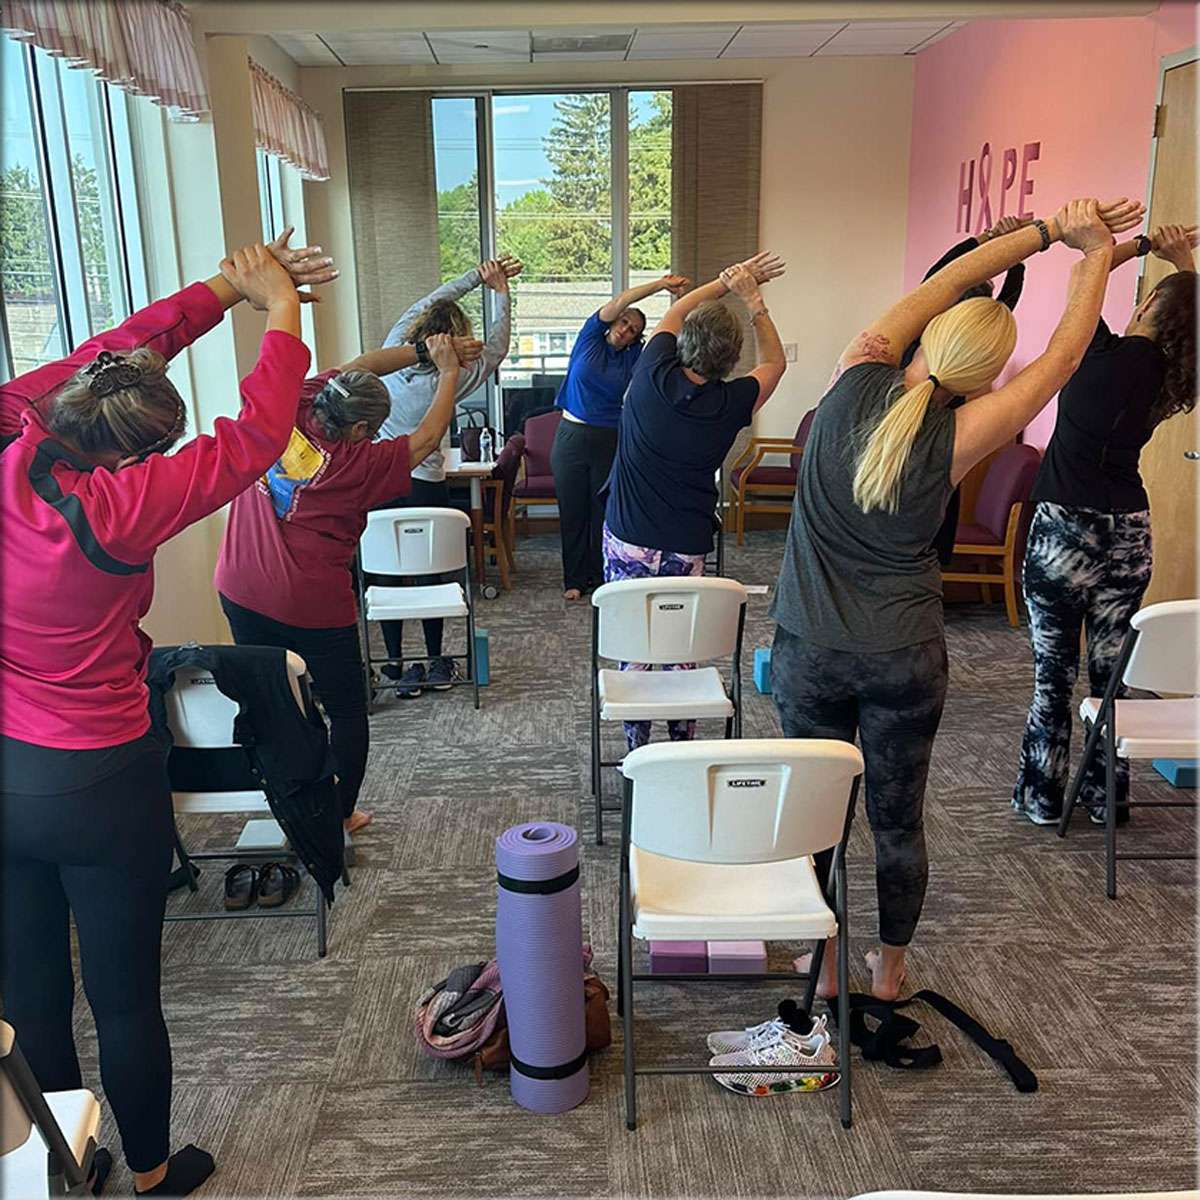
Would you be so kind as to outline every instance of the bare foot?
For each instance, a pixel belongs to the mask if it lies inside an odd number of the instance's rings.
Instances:
[[[370,824],[373,818],[373,813],[367,810],[360,809],[356,809],[349,818],[344,819],[344,828],[347,833],[354,833]]]
[[[582,594],[580,590],[576,588],[569,588],[564,591],[563,596],[566,601],[577,601],[581,599]]]
[[[885,946],[881,949],[871,950],[864,956],[872,977],[871,994],[879,999],[889,1001],[898,999],[904,987],[906,979],[905,956],[905,947]]]
[[[822,958],[821,972],[817,983],[816,996],[827,1000],[835,998],[838,993],[836,939],[831,939],[827,942]],[[808,953],[796,958],[793,963],[794,968],[798,973],[807,974],[811,967],[813,955]]]

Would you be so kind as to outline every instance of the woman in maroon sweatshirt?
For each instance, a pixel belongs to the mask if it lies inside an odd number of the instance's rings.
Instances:
[[[378,442],[372,440],[391,410],[389,392],[379,377],[412,365],[417,353],[411,344],[368,352],[339,369],[318,374],[305,382],[295,426],[285,452],[258,482],[233,501],[214,580],[236,643],[287,647],[303,656],[328,716],[344,824],[351,833],[370,822],[371,813],[354,809],[367,764],[369,729],[351,564],[369,510],[411,490],[410,470],[437,448],[451,420],[462,357],[469,361],[483,351],[480,342],[443,334],[426,339],[439,375],[434,400],[412,434]]]
[[[55,1092],[83,1086],[72,1034],[73,981],[68,913],[75,917],[83,977],[98,1031],[103,1084],[139,1194],[185,1195],[212,1173],[212,1159],[192,1145],[168,1158],[172,1055],[160,1003],[161,933],[172,850],[171,803],[163,750],[150,736],[144,673],[151,642],[138,626],[153,596],[153,557],[158,545],[229,502],[268,469],[288,443],[310,355],[299,338],[299,297],[294,282],[323,282],[337,274],[309,251],[288,251],[282,239],[272,247],[288,270],[261,244],[236,251],[215,276],[137,312],[116,329],[90,339],[69,356],[0,386],[0,497],[5,521],[0,556],[0,698],[0,989],[6,1015],[42,1089]],[[243,298],[268,313],[257,366],[241,383],[242,413],[166,457],[186,426],[185,404],[165,374],[166,361],[214,326]],[[112,1163],[105,1151],[97,1156],[98,1175]]]

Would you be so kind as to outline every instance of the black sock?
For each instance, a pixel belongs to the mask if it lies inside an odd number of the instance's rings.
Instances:
[[[134,1191],[139,1196],[183,1197],[188,1195],[206,1181],[216,1167],[211,1155],[191,1143],[169,1157],[165,1178],[147,1191]]]
[[[100,1195],[111,1171],[113,1163],[112,1155],[107,1148],[102,1147],[97,1149],[93,1157],[91,1191],[93,1195]]]

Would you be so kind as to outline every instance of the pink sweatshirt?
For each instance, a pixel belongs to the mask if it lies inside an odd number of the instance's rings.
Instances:
[[[310,356],[304,344],[286,332],[266,332],[257,365],[241,384],[242,410],[238,420],[217,419],[214,436],[198,436],[172,455],[152,454],[146,461],[114,471],[92,466],[53,438],[38,411],[76,371],[104,350],[119,351],[148,345],[169,359],[222,320],[223,308],[212,290],[199,282],[130,316],[120,327],[86,341],[70,356],[0,386],[0,435],[20,435],[0,452],[0,502],[4,520],[0,552],[0,733],[41,746],[81,750],[116,745],[141,737],[149,725],[144,674],[151,643],[138,625],[153,600],[153,556],[157,547],[194,522],[219,509],[256,480],[279,456],[288,442]],[[208,586],[199,575],[191,586]]]

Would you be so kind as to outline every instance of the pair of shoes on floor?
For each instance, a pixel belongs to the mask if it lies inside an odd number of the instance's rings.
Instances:
[[[227,911],[243,911],[257,903],[259,907],[270,908],[279,907],[291,899],[299,889],[300,883],[299,871],[289,865],[278,862],[269,862],[257,867],[243,863],[232,867],[225,873],[224,894],[224,906]]]
[[[716,1082],[729,1090],[748,1096],[759,1097],[796,1091],[813,1091],[824,1090],[837,1084],[840,1078],[838,1072],[826,1069],[834,1064],[836,1059],[827,1025],[827,1018],[823,1015],[812,1023],[808,1034],[799,1034],[784,1019],[777,1018],[743,1030],[718,1031],[708,1035],[708,1046],[712,1054],[709,1065],[713,1067],[741,1068],[728,1074],[713,1075]],[[805,1073],[765,1073],[754,1069],[768,1066],[800,1067]]]
[[[443,656],[432,659],[427,670],[424,663],[414,663],[402,673],[392,664],[383,665],[382,673],[388,678],[397,682],[396,693],[402,699],[417,699],[425,689],[436,691],[448,690],[453,687],[456,675],[455,665],[452,659]]]

